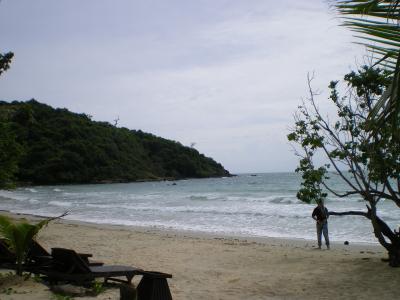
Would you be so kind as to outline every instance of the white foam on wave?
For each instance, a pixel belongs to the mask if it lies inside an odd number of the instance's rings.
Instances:
[[[36,189],[32,188],[25,188],[25,190],[30,192],[33,193],[37,193],[38,191]]]
[[[53,213],[48,211],[48,210],[39,209],[35,209],[17,208],[9,208],[8,211],[10,211],[12,213],[18,214],[33,215],[47,217],[54,217],[58,215],[57,213]]]
[[[22,212],[45,215],[56,215],[66,208],[73,212],[66,218],[97,223],[164,228],[225,234],[286,237],[299,238],[305,237],[315,239],[315,226],[310,214],[315,206],[300,202],[295,196],[294,183],[284,176],[276,181],[278,186],[267,184],[270,176],[260,174],[257,178],[247,179],[242,175],[229,180],[213,179],[180,181],[173,189],[164,183],[149,183],[138,185],[92,185],[52,187],[37,187],[37,193],[21,188],[10,192],[0,191],[0,197],[4,197],[3,209],[10,209]],[[330,230],[333,241],[345,238],[350,241],[365,240],[370,234],[370,224],[359,223],[356,219],[348,217],[338,218],[331,217],[330,222]],[[353,198],[348,201],[331,197],[327,202],[328,209],[337,211],[362,210],[366,207]],[[400,217],[400,212],[396,215],[387,203],[380,203],[383,210],[380,214],[396,226]],[[260,180],[260,185],[250,184]],[[60,192],[58,197],[54,198],[56,192]]]
[[[137,209],[137,205],[133,204],[132,205],[114,204],[100,204],[88,203],[84,205],[87,207],[88,207],[104,209],[112,209],[116,210],[120,209],[127,210],[132,210]]]
[[[212,200],[210,199],[206,196],[202,196],[198,195],[200,196],[191,195],[189,198],[190,200],[199,201],[203,201]]]
[[[0,190],[0,197],[7,198],[12,198],[12,197],[14,193],[10,192],[12,191],[4,190]]]
[[[249,199],[249,197],[240,195],[230,195],[226,196],[227,201],[236,202],[234,201],[240,202],[247,201],[245,200]]]
[[[274,196],[268,198],[273,198],[269,200],[270,203],[279,204],[298,204],[302,203],[300,200],[295,197],[287,196]]]
[[[31,198],[26,195],[22,195],[17,193],[18,192],[4,190],[0,190],[0,197],[17,201],[26,201],[30,199]]]
[[[134,201],[141,200],[148,200],[163,199],[165,196],[165,194],[161,193],[147,193],[145,194],[130,194],[125,197],[123,197],[123,199],[125,198],[129,200],[136,200]]]
[[[151,227],[163,224],[161,222],[147,221],[149,222],[143,221],[139,221],[123,219],[105,218],[98,218],[91,216],[82,216],[78,217],[74,216],[67,216],[66,219],[81,221],[89,222],[99,224],[121,225],[132,226],[147,227]]]
[[[219,201],[224,201],[228,198],[224,197],[219,196],[221,195],[211,194],[203,194],[199,195],[190,195],[189,198],[190,200],[197,201],[216,201],[221,200]]]
[[[54,200],[47,203],[54,206],[65,207],[71,207],[72,205],[72,203],[71,202],[61,201]]]

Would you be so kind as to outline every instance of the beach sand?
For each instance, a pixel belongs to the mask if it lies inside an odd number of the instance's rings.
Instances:
[[[379,246],[369,245],[351,245],[333,244],[331,250],[317,250],[314,241],[275,239],[276,238],[258,239],[227,237],[220,237],[198,234],[135,228],[120,226],[97,225],[61,220],[54,221],[40,233],[38,240],[45,248],[58,247],[72,248],[80,252],[93,253],[94,259],[103,261],[108,264],[124,264],[173,274],[173,278],[168,280],[174,300],[193,299],[368,299],[399,299],[398,284],[400,280],[400,269],[390,267],[380,259],[386,257],[384,249]],[[15,294],[9,295],[0,293],[0,299],[52,299],[51,295],[43,285],[30,281],[28,292],[30,297],[24,298],[27,293],[17,293],[22,287],[14,287]],[[119,299],[118,289],[112,289],[97,297],[97,299]],[[140,278],[135,278],[136,285]],[[95,299],[91,297],[79,299]],[[0,291],[4,290],[4,284]]]

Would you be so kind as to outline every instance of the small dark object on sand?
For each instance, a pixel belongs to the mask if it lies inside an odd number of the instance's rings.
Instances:
[[[349,245],[349,243],[350,242],[346,241],[345,240],[344,245]]]

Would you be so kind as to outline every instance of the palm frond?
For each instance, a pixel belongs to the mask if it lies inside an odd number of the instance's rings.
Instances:
[[[379,121],[379,125],[384,125],[384,123],[389,121],[393,124],[394,132],[399,136],[400,112],[400,65],[399,61],[400,55],[400,0],[341,0],[336,2],[335,6],[339,13],[343,15],[343,25],[357,33],[356,38],[363,40],[362,44],[373,54],[373,58],[376,60],[374,65],[378,65],[391,72],[392,78],[392,82],[375,106],[369,117]]]
[[[40,230],[50,222],[56,219],[63,217],[69,213],[66,212],[61,215],[56,217],[46,219],[34,224],[25,219],[17,220],[13,220],[9,217],[0,215],[0,235],[6,240],[9,247],[16,255],[17,267],[17,274],[22,275],[22,264],[26,259],[28,251],[33,239],[36,237]]]
[[[365,46],[372,48],[376,46],[380,47],[381,53],[381,57],[377,59],[381,60],[380,64],[386,68],[385,61],[392,60],[394,56],[398,57],[400,46],[399,22],[400,18],[400,0],[341,0],[335,5],[339,13],[343,15],[343,25],[362,35],[357,35],[357,37],[366,40]],[[395,69],[389,67],[393,73]],[[383,56],[387,58],[382,60]]]

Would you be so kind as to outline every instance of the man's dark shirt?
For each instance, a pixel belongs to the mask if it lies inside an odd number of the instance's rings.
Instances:
[[[328,215],[328,211],[326,207],[324,207],[321,211],[321,209],[318,205],[314,210],[312,214],[312,217],[315,217],[316,215],[317,220],[320,222],[327,220]]]

